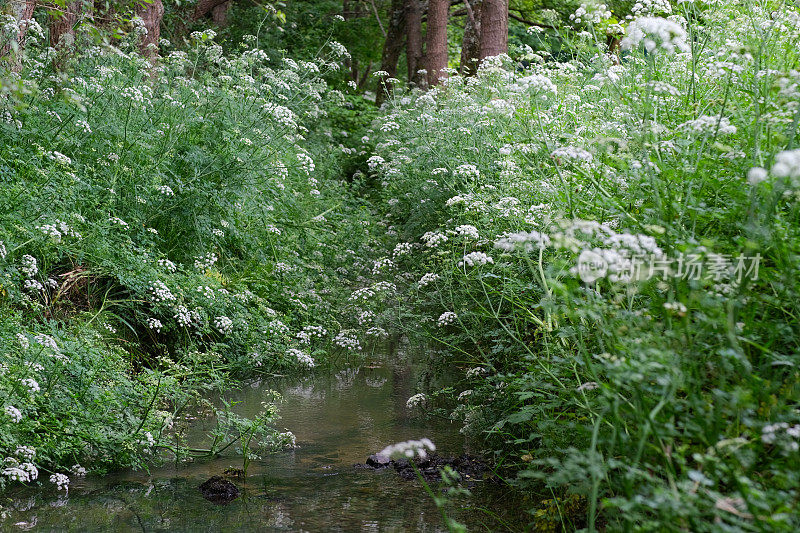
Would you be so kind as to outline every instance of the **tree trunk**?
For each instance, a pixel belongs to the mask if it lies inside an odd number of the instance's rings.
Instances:
[[[449,0],[429,0],[428,9],[425,58],[427,73],[428,86],[433,86],[439,84],[439,78],[447,76],[446,70],[448,63],[448,49],[447,30],[450,2]]]
[[[212,19],[215,24],[220,27],[225,27],[228,23],[228,15],[230,8],[232,5],[232,1],[228,0],[222,4],[215,6],[212,10]]]
[[[11,1],[8,9],[2,11],[11,13],[20,29],[16,38],[16,42],[19,46],[23,45],[28,26],[27,21],[32,19],[36,4],[36,0],[27,0],[23,1]],[[11,50],[14,39],[13,38],[2,43],[0,50],[0,57],[7,55]]]
[[[66,3],[63,12],[56,12],[55,15],[51,15],[51,21],[49,29],[50,35],[50,46],[54,48],[58,48],[62,45],[68,47],[74,43],[75,29],[84,6],[84,0],[75,0]]]
[[[217,7],[230,2],[230,0],[199,0],[197,4],[196,8],[190,20],[198,20],[206,16],[213,11]]]
[[[141,54],[152,59],[158,54],[158,47],[160,39],[160,28],[164,13],[164,9],[162,0],[152,0],[152,2],[139,8],[137,14],[143,21],[147,34],[142,37],[140,44]]]
[[[376,95],[376,105],[381,106],[392,89],[391,85],[386,80],[389,78],[396,78],[399,59],[403,49],[405,38],[405,26],[406,22],[405,17],[404,0],[392,0],[391,10],[388,30],[384,45],[382,56],[381,71],[385,71],[389,75],[383,76],[379,79]]]
[[[463,76],[470,76],[476,73],[480,59],[481,16],[483,0],[464,0],[468,2],[472,12],[472,17],[467,16],[462,44],[460,67],[460,74]]]
[[[485,58],[507,53],[508,49],[508,0],[483,0],[481,12],[480,55],[481,60]]]
[[[418,72],[422,66],[423,49],[422,28],[422,9],[420,4],[420,0],[405,0],[405,22],[407,34],[407,45],[406,49],[408,72],[408,79],[409,83],[420,85],[421,80]]]

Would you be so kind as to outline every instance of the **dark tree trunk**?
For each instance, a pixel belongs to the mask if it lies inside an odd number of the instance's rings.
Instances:
[[[222,5],[230,2],[230,0],[199,0],[192,16],[192,20],[197,20],[206,16],[212,13],[214,9]]]
[[[391,10],[388,30],[382,54],[381,71],[385,71],[389,74],[381,77],[378,82],[378,88],[376,94],[376,103],[378,106],[382,105],[386,98],[391,92],[393,88],[386,80],[389,78],[396,78],[399,59],[405,43],[405,26],[406,22],[405,17],[404,0],[392,0]]]
[[[212,19],[215,24],[220,27],[224,27],[228,25],[228,14],[230,9],[232,5],[232,1],[228,0],[222,4],[215,6],[212,10]]]
[[[467,16],[462,44],[460,67],[460,74],[464,76],[470,76],[476,73],[480,58],[481,15],[483,0],[465,0],[471,8],[472,16]]]
[[[447,76],[446,70],[448,62],[448,51],[447,28],[450,4],[450,0],[429,0],[428,9],[426,40],[426,50],[425,54],[428,85],[433,86],[439,83],[439,78]]]
[[[79,0],[66,3],[64,11],[51,16],[51,21],[49,29],[50,35],[50,45],[55,48],[72,45],[74,41],[75,27],[83,10],[84,4],[84,0]]]
[[[15,19],[20,27],[20,30],[17,36],[16,41],[19,46],[23,46],[28,25],[26,21],[32,19],[36,4],[36,0],[26,0],[24,1],[17,1],[11,2],[10,9],[10,13]],[[12,48],[12,42],[5,42],[0,49],[0,57],[4,56],[10,52]]]
[[[421,81],[418,71],[422,68],[423,47],[422,30],[422,9],[420,4],[420,0],[405,0],[405,22],[407,33],[407,53],[408,81],[419,85]]]
[[[508,0],[483,0],[481,12],[480,53],[480,59],[507,53],[508,49]]]
[[[152,2],[143,6],[138,9],[138,15],[142,20],[147,31],[146,35],[142,37],[140,44],[141,54],[152,59],[158,54],[158,47],[160,39],[160,28],[164,13],[164,9],[162,0],[152,0]]]

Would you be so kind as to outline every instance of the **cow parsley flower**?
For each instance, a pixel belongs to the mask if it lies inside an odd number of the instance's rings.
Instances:
[[[37,261],[32,255],[24,254],[21,260],[20,271],[28,277],[34,277],[38,272],[38,268]]]
[[[421,278],[418,283],[419,287],[424,287],[434,282],[440,278],[439,274],[433,273],[425,273]]]
[[[378,454],[391,459],[411,459],[416,455],[423,459],[427,458],[427,451],[433,452],[436,448],[433,442],[429,438],[424,438],[419,440],[411,440],[394,444],[385,448]]]
[[[770,170],[771,175],[780,178],[800,179],[800,149],[794,149],[796,150],[784,151],[777,154],[773,165]]]
[[[218,256],[214,252],[209,252],[209,253],[196,257],[194,263],[195,268],[200,271],[210,270],[218,260]]]
[[[16,448],[15,455],[18,457],[26,461],[31,461],[35,458],[36,454],[35,448],[28,446],[19,446]]]
[[[49,481],[57,486],[57,490],[61,490],[68,491],[70,481],[67,475],[59,473],[55,473],[49,477]]]
[[[38,334],[34,336],[34,341],[38,344],[44,347],[49,348],[55,352],[60,351],[55,340],[52,336],[44,334]]]
[[[457,318],[457,314],[453,312],[448,311],[441,314],[437,321],[438,326],[443,327],[452,324]]]
[[[751,186],[755,186],[762,182],[766,180],[768,176],[767,170],[761,167],[753,167],[748,171],[747,176],[747,181]]]
[[[129,228],[129,224],[125,221],[118,217],[114,216],[109,218],[109,222],[115,225],[118,225],[125,229]]]
[[[23,386],[27,387],[30,393],[32,394],[40,391],[40,387],[38,383],[32,378],[23,378],[20,382]]]
[[[214,319],[214,327],[222,334],[226,335],[232,332],[233,328],[233,321],[229,318],[225,316],[219,316]]]
[[[9,405],[4,408],[5,414],[10,417],[13,422],[18,423],[22,420],[22,414],[20,410],[13,406]]]
[[[577,162],[590,163],[593,159],[592,154],[584,149],[572,146],[558,148],[551,153],[551,156],[558,161],[565,160],[571,160]]]
[[[341,347],[351,351],[357,351],[361,349],[360,341],[354,336],[352,334],[345,331],[340,331],[333,340],[334,344]]]
[[[475,226],[471,225],[461,225],[455,228],[455,233],[458,235],[474,239],[479,239],[479,234],[478,230]]]
[[[677,51],[688,52],[689,48],[686,31],[677,23],[671,20],[657,17],[641,17],[634,20],[628,27],[626,36],[622,40],[620,45],[623,50],[631,50],[643,45],[647,52],[654,54],[662,53],[671,54]]]
[[[730,121],[727,117],[702,115],[696,119],[688,121],[680,125],[679,128],[688,130],[695,133],[711,135],[715,133],[722,135],[725,134],[734,134],[738,131],[735,126],[730,124]]]
[[[412,409],[416,408],[423,405],[427,402],[427,396],[423,393],[418,393],[408,398],[406,404],[407,408]]]
[[[156,302],[175,301],[177,298],[162,281],[159,280],[152,282],[149,288],[153,301]]]
[[[315,365],[315,361],[310,355],[303,351],[295,348],[289,348],[286,353],[291,357],[296,359],[300,364],[309,368],[313,368]]]
[[[18,342],[23,350],[27,350],[30,346],[30,342],[28,338],[25,334],[21,333],[17,333],[16,336]]]
[[[489,264],[494,264],[494,259],[483,252],[472,252],[465,255],[461,261],[459,261],[458,265],[459,267],[466,266],[471,267],[484,265]]]
[[[420,239],[425,242],[426,246],[430,248],[435,248],[440,244],[448,241],[448,238],[445,234],[436,232],[426,232]]]

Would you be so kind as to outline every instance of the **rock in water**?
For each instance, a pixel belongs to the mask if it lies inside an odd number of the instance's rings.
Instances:
[[[374,454],[370,455],[366,461],[366,464],[371,467],[377,469],[388,467],[392,462],[390,458],[380,454]]]
[[[240,493],[238,489],[234,484],[220,476],[213,476],[198,487],[204,498],[214,503],[221,504],[225,504],[229,503],[238,497]]]

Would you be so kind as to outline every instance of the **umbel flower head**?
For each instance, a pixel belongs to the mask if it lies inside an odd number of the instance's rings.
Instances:
[[[655,54],[663,53],[671,54],[677,51],[686,52],[690,49],[688,44],[686,31],[677,23],[667,19],[656,17],[641,17],[634,20],[628,27],[626,36],[620,43],[623,50],[637,49],[641,43],[648,53]]]
[[[417,455],[422,459],[427,458],[427,450],[433,452],[436,448],[432,441],[428,438],[424,438],[419,440],[411,440],[398,443],[388,446],[378,454],[393,459],[409,459]]]

